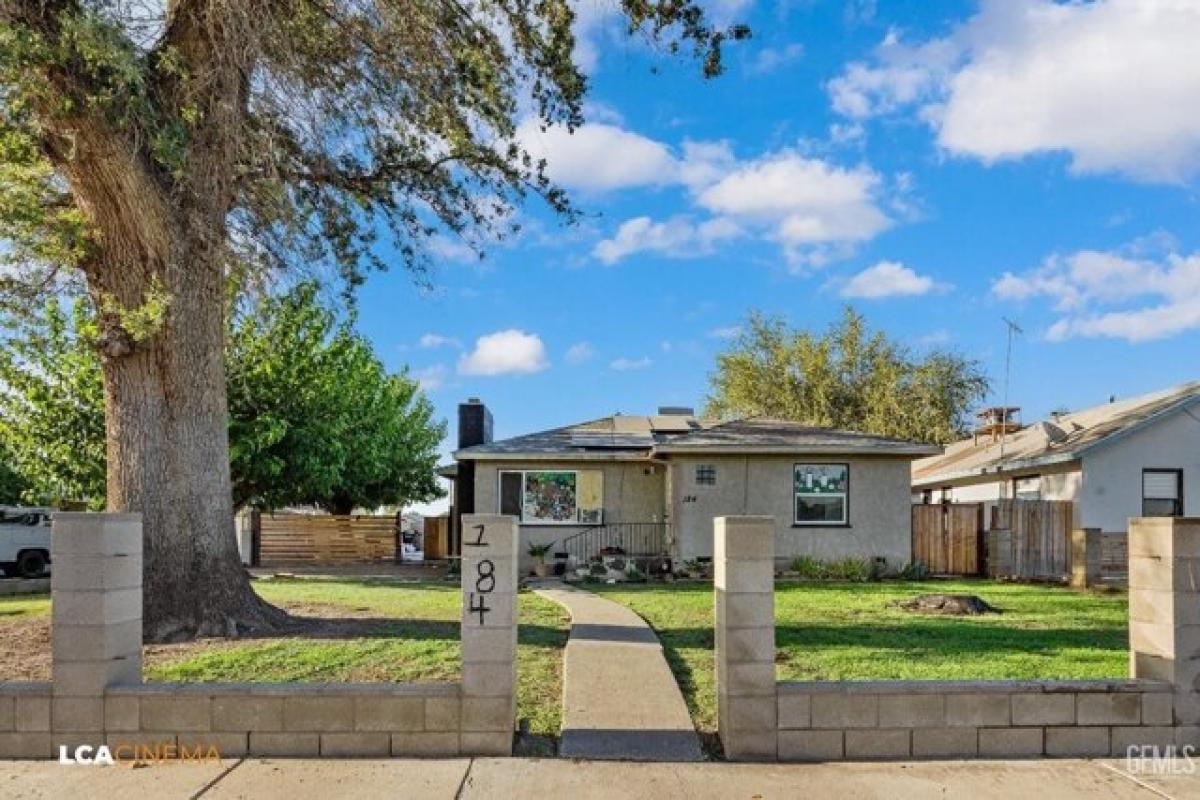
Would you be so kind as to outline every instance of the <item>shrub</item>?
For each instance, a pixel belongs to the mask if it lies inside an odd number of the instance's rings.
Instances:
[[[811,580],[834,580],[856,582],[863,582],[880,579],[886,570],[886,559],[864,559],[856,557],[848,557],[826,562],[807,555],[795,557],[791,564],[791,570],[803,578]]]
[[[791,570],[803,578],[812,579],[823,579],[828,577],[826,566],[820,561],[808,555],[804,555],[794,558],[791,564]]]
[[[925,580],[929,575],[929,568],[922,562],[919,560],[906,564],[900,571],[898,576],[902,579],[912,581],[918,581]]]

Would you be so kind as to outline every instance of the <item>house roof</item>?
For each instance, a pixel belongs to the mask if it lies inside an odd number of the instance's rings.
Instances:
[[[649,417],[617,415],[570,426],[557,428],[463,449],[454,454],[458,460],[511,458],[607,460],[644,458],[675,453],[862,453],[913,457],[939,452],[935,446],[850,431],[813,427],[783,420],[756,418],[717,423],[683,415],[664,415]]]
[[[1005,437],[1001,455],[1001,442],[989,436],[973,437],[947,446],[943,454],[913,462],[913,483],[917,486],[941,485],[958,480],[990,474],[1013,472],[1076,460],[1088,451],[1105,446],[1166,416],[1200,405],[1200,382],[1191,382],[1170,389],[1093,407],[1039,421]]]
[[[655,448],[658,453],[715,453],[726,452],[749,453],[864,453],[901,456],[921,456],[941,452],[939,447],[910,441],[852,431],[810,426],[790,421],[768,418],[747,418],[713,425],[670,440]]]

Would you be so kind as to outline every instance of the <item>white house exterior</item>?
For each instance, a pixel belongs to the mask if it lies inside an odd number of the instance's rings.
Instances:
[[[1025,427],[1004,437],[981,436],[952,444],[941,454],[912,462],[914,498],[919,502],[986,502],[1009,498],[1075,501],[1075,525],[1111,533],[1125,533],[1130,516],[1200,516],[1200,381],[1179,387],[1061,415]]]

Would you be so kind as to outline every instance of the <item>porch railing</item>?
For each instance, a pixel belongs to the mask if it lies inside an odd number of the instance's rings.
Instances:
[[[585,563],[595,556],[609,552],[632,556],[659,556],[668,553],[668,524],[655,522],[625,522],[595,526],[563,539],[555,550],[565,552],[579,564]]]

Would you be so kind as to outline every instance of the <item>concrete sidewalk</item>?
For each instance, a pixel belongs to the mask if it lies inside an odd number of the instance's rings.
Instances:
[[[537,593],[567,608],[572,618],[570,636],[564,654],[563,712],[559,754],[566,757],[678,762],[701,761],[702,750],[682,694],[665,659],[660,642],[644,620],[628,608],[592,593],[555,582],[538,585]]]
[[[197,765],[169,764],[141,768],[64,766],[54,762],[0,762],[0,797],[11,799],[149,797],[156,800],[240,798],[302,800],[325,800],[336,797],[436,800],[443,798],[570,798],[574,800],[639,798],[700,800],[734,798],[854,797],[887,800],[939,797],[968,797],[979,800],[1019,797],[1072,798],[1200,798],[1200,778],[1196,775],[1132,775],[1124,772],[1124,761],[1051,760],[1004,762],[934,762],[789,765],[704,763],[633,763],[574,761],[554,759],[452,759],[444,760],[246,760]],[[1178,761],[1178,770],[1195,769],[1191,762]]]

